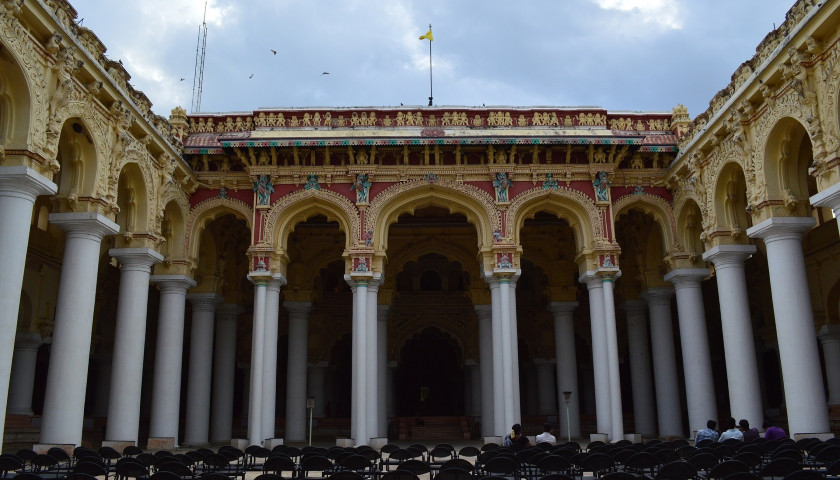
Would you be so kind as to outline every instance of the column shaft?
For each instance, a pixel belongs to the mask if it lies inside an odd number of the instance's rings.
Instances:
[[[577,360],[574,329],[574,312],[579,302],[552,302],[549,307],[554,316],[554,326],[557,384],[560,426],[556,433],[557,437],[564,436],[580,437],[580,427],[580,394],[578,385]],[[570,392],[568,404],[568,416],[566,411],[567,405],[564,392]]]
[[[243,308],[235,304],[222,304],[216,310],[213,376],[212,381],[212,398],[210,432],[210,441],[215,442],[228,442],[232,439],[234,388],[236,360],[236,345],[237,319]]]
[[[149,437],[154,438],[174,438],[177,446],[178,437],[184,329],[184,320],[186,293],[187,289],[195,286],[196,282],[189,277],[177,275],[159,275],[150,277],[152,281],[157,284],[160,290],[160,299],[154,372],[150,426]]]
[[[623,415],[618,358],[617,335],[615,313],[615,306],[613,289],[612,276],[606,275],[603,278],[604,310],[605,326],[608,352],[610,391],[611,430],[610,437],[612,443],[624,439]]]
[[[610,380],[606,329],[604,307],[603,281],[595,275],[588,275],[582,279],[586,282],[589,294],[591,326],[595,396],[596,422],[597,433],[610,434],[612,429],[610,391]]]
[[[266,317],[264,335],[263,389],[262,408],[262,431],[266,438],[276,438],[276,433],[277,366],[278,348],[278,330],[281,286],[285,284],[285,278],[273,278],[267,286],[266,299]]]
[[[209,431],[212,365],[215,307],[222,298],[213,293],[195,293],[187,296],[192,304],[192,324],[190,338],[190,347],[188,371],[187,403],[184,436],[183,443],[187,445],[199,445],[209,443]]]
[[[493,435],[503,437],[511,425],[506,425],[504,407],[504,367],[502,351],[503,349],[503,339],[499,282],[492,276],[488,282],[490,283],[492,314],[491,327],[492,325],[492,346],[493,398],[493,412],[494,418],[493,422],[494,428]]]
[[[289,323],[286,404],[286,420],[285,441],[304,441],[306,437],[306,428],[307,412],[306,408],[308,348],[308,321],[312,306],[311,302],[287,302],[283,304],[289,313]]]
[[[140,408],[149,284],[151,265],[163,260],[163,256],[154,250],[143,248],[110,249],[109,254],[120,262],[121,268],[116,327],[114,341],[114,356],[112,366],[111,384],[106,432],[106,439],[114,441],[129,441],[137,444],[139,432]]]
[[[522,408],[521,403],[520,380],[518,342],[518,327],[516,301],[516,281],[518,277],[514,275],[511,279],[509,286],[509,304],[510,312],[509,316],[511,352],[511,359],[513,363],[511,370],[511,379],[513,406],[513,416],[511,420],[511,425],[514,423],[521,423]]]
[[[651,362],[648,338],[648,324],[646,316],[647,304],[642,300],[629,300],[624,302],[623,307],[626,312],[627,321],[628,353],[630,364],[635,426],[635,434],[652,435],[657,434],[657,423],[655,413],[655,405],[651,372]]]
[[[7,414],[32,415],[33,412],[31,408],[35,375],[36,364],[38,349],[45,343],[39,334],[31,333],[23,333],[16,336],[9,388]]]
[[[651,347],[653,353],[654,375],[659,431],[661,437],[682,436],[682,416],[681,412],[675,348],[674,341],[670,299],[673,295],[673,289],[669,287],[655,287],[648,289],[645,293],[650,311]]]
[[[493,346],[492,329],[492,307],[489,305],[476,305],[475,308],[478,319],[479,333],[479,348],[481,381],[479,390],[481,401],[481,421],[482,435],[487,436],[492,435],[494,431],[493,378],[493,354],[492,350]],[[476,384],[472,388],[476,390]]]
[[[840,404],[840,326],[834,325],[824,325],[820,330],[818,336],[822,344],[825,365],[828,390],[828,404],[833,405]]]
[[[381,406],[387,405],[388,392],[387,377],[387,320],[390,307],[387,305],[378,305],[377,310],[377,363],[376,367],[377,383],[377,394],[375,403],[377,414],[377,432],[380,437],[387,437],[388,431],[388,411]]]
[[[254,283],[254,303],[252,335],[251,372],[250,393],[249,397],[248,438],[250,445],[262,445],[267,433],[262,431],[263,370],[264,366],[265,309],[266,305],[267,284],[271,280],[267,272],[260,271],[249,275]]]
[[[307,384],[308,388],[308,395],[315,399],[315,407],[313,413],[313,417],[317,418],[321,418],[325,417],[325,407],[326,403],[325,386],[325,378],[327,367],[325,362],[309,367]]]
[[[56,313],[41,430],[41,443],[72,444],[81,445],[87,375],[89,361],[98,266],[102,236],[118,232],[119,226],[101,215],[90,212],[50,214],[49,222],[66,229],[65,246],[56,305]]]
[[[556,377],[553,366],[557,362],[553,360],[538,360],[536,365],[537,371],[538,399],[537,413],[541,415],[553,415],[557,411],[554,399],[556,387],[555,383]]]
[[[379,431],[378,379],[378,363],[379,359],[378,352],[378,313],[377,308],[378,294],[380,282],[375,278],[368,284],[367,301],[367,313],[366,322],[367,344],[366,361],[368,372],[366,383],[368,394],[366,399],[367,411],[368,435],[372,438],[382,437]]]
[[[513,334],[510,316],[511,312],[510,300],[511,292],[509,278],[499,278],[500,311],[502,348],[502,374],[503,390],[502,407],[504,414],[502,424],[508,428],[516,422],[516,416],[514,399],[515,393],[519,391],[513,384],[513,371],[517,364],[513,359],[512,344],[511,337]]]
[[[6,412],[8,395],[21,293],[33,206],[37,196],[55,193],[57,186],[29,167],[17,166],[0,166],[0,245],[0,273],[0,311],[5,312],[0,318],[0,412]],[[3,445],[4,422],[0,422],[0,449]]]

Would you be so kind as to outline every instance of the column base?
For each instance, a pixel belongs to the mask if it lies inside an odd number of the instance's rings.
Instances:
[[[501,436],[486,436],[482,438],[485,444],[489,443],[493,443],[501,445],[503,440]]]
[[[240,450],[244,451],[249,445],[249,440],[247,439],[231,439],[230,444],[232,446]]]
[[[136,446],[136,442],[134,441],[105,440],[102,441],[102,447],[110,447],[121,453],[125,447],[130,446]]]
[[[370,439],[370,441],[369,446],[378,451],[385,445],[388,444],[388,438],[386,437],[375,437]]]
[[[792,436],[795,441],[806,438],[816,438],[822,441],[824,441],[835,437],[834,433],[829,432],[825,433],[797,433]]]
[[[628,433],[624,435],[624,439],[629,441],[635,444],[636,443],[642,443],[642,434],[638,433]]]
[[[336,441],[336,446],[341,447],[353,447],[354,443],[353,439],[347,438],[337,438]]]
[[[172,450],[176,448],[176,442],[174,437],[149,437],[147,444],[147,450],[153,451],[166,450]]]
[[[55,447],[59,448],[63,450],[72,457],[74,449],[76,448],[76,444],[35,444],[31,449],[38,454],[46,454],[50,449]]]
[[[600,441],[605,443],[609,443],[609,435],[604,433],[594,433],[589,435],[590,439],[589,441],[591,442]]]
[[[265,448],[272,450],[277,446],[282,445],[284,445],[284,438],[270,438],[265,440]]]

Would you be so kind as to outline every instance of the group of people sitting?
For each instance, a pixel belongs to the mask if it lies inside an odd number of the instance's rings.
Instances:
[[[522,447],[530,446],[530,441],[527,436],[523,435],[521,425],[517,423],[513,425],[510,434],[506,435],[503,441],[503,446]],[[550,423],[545,423],[543,432],[537,436],[535,440],[537,444],[544,443],[548,443],[552,445],[556,445],[556,439],[553,434],[554,426]]]
[[[695,440],[695,447],[702,441],[709,440],[716,442],[723,442],[730,439],[748,442],[755,440],[760,436],[758,429],[754,427],[750,427],[748,420],[742,419],[738,422],[737,427],[734,417],[729,417],[722,424],[723,430],[719,432],[716,428],[718,423],[712,419],[707,422],[707,428],[698,431]],[[763,424],[765,431],[765,438],[768,440],[783,438],[787,438],[787,433],[781,428],[775,425],[767,419]]]

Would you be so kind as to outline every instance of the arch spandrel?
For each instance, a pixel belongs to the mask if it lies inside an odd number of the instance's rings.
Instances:
[[[492,245],[493,231],[501,231],[501,214],[496,208],[494,199],[486,192],[474,186],[446,181],[431,183],[424,181],[411,181],[392,186],[375,196],[366,211],[365,224],[365,232],[373,232],[373,244],[377,251],[383,252],[387,249],[388,227],[396,221],[401,214],[413,213],[415,209],[433,205],[446,208],[452,213],[464,214],[468,222],[476,228],[479,249]]]
[[[187,218],[185,230],[185,252],[188,252],[191,259],[199,259],[199,241],[200,235],[207,223],[225,214],[232,214],[241,219],[245,220],[248,229],[253,231],[252,221],[253,215],[253,211],[250,206],[243,202],[235,199],[213,198],[204,201],[196,205],[190,212]]]
[[[614,224],[617,222],[618,218],[632,208],[640,208],[644,213],[652,215],[655,221],[659,224],[662,235],[662,245],[672,252],[679,252],[683,250],[683,246],[679,241],[676,218],[669,202],[660,197],[644,193],[638,195],[632,194],[624,196],[615,201],[613,205],[614,219]]]
[[[517,195],[508,207],[506,217],[506,226],[508,235],[512,235],[513,243],[517,245],[521,243],[519,235],[526,219],[533,217],[538,211],[547,211],[567,220],[575,235],[576,248],[580,251],[591,246],[598,240],[604,238],[603,224],[600,213],[590,198],[583,193],[566,187],[561,186],[557,188],[545,189],[539,187],[528,190]]]
[[[289,236],[297,224],[305,221],[315,215],[322,214],[326,216],[328,220],[338,222],[340,231],[345,232],[345,249],[348,250],[356,244],[361,241],[360,221],[358,212],[350,200],[339,194],[331,191],[310,189],[297,191],[283,197],[273,205],[266,217],[265,230],[265,238],[270,239],[276,249],[286,251]]]

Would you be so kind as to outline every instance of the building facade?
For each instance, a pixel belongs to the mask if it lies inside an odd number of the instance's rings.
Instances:
[[[838,119],[840,1],[799,0],[701,114],[692,120],[683,106],[668,112],[617,112],[599,108],[531,107],[412,107],[263,109],[237,114],[189,114],[176,107],[168,120],[152,112],[149,98],[129,85],[129,72],[105,55],[105,47],[63,0],[1,3],[0,18],[0,312],[0,409],[6,410],[6,430],[35,425],[42,444],[78,445],[85,441],[196,445],[242,437],[254,445],[276,437],[295,442],[305,439],[308,398],[321,430],[361,445],[418,434],[427,419],[444,417],[459,435],[503,436],[513,423],[538,424],[554,418],[571,437],[600,432],[613,442],[628,434],[684,436],[720,416],[782,422],[794,435],[830,434],[840,391],[840,241],[832,210],[840,209],[840,126]]]

